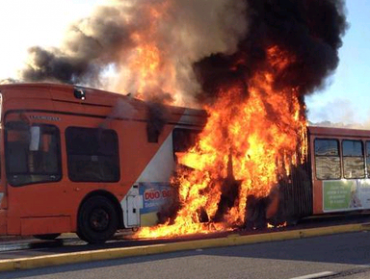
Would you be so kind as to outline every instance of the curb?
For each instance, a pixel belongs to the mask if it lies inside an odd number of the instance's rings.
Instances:
[[[51,255],[27,258],[23,258],[8,260],[0,260],[0,271],[9,271],[38,268],[51,266],[106,260],[137,256],[142,256],[156,254],[190,250],[241,245],[266,242],[297,239],[311,237],[353,232],[362,231],[370,229],[370,224],[355,224],[318,228],[297,230],[242,236],[238,234],[230,234],[229,236],[221,238],[207,239],[160,244],[141,246],[126,248],[118,248],[89,251]]]

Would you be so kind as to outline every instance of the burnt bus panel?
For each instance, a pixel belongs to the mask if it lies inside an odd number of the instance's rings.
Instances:
[[[292,168],[290,177],[284,179],[279,182],[280,188],[280,197],[279,212],[278,217],[281,221],[294,222],[303,217],[307,216],[312,215],[313,210],[312,205],[313,196],[312,195],[312,186],[310,174],[310,164],[308,160],[304,162],[304,163]]]
[[[278,224],[285,222],[294,223],[301,218],[312,215],[313,213],[313,197],[312,164],[310,155],[313,149],[311,148],[310,141],[310,133],[308,130],[307,137],[307,155],[302,155],[297,149],[296,156],[298,165],[291,164],[290,169],[291,171],[289,176],[283,176],[280,180],[278,185],[279,187],[279,206],[277,215],[270,222]],[[302,142],[301,145],[305,145]]]

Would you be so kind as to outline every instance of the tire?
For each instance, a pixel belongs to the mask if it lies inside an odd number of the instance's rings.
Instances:
[[[54,240],[61,235],[59,234],[61,233],[57,233],[53,234],[46,234],[38,235],[34,235],[35,238],[42,240]]]
[[[88,242],[85,237],[86,236],[82,235],[80,231],[77,231],[76,234],[78,237],[80,239],[84,241]]]
[[[79,212],[78,217],[78,223],[77,234],[79,238],[91,244],[102,244],[109,239],[114,235],[118,227],[118,216],[114,206],[110,200],[105,197],[101,196],[94,196],[85,201],[82,205]]]

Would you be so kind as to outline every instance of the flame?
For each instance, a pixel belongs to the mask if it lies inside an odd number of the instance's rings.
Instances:
[[[123,58],[124,62],[121,71],[123,76],[117,87],[121,89],[123,88],[131,90],[137,99],[147,100],[153,98],[171,94],[170,102],[163,97],[163,102],[170,104],[184,105],[181,97],[181,93],[177,85],[176,69],[171,60],[168,48],[162,46],[166,42],[161,40],[161,28],[171,6],[171,1],[158,1],[145,7],[142,12],[142,18],[146,20],[145,28],[139,28],[130,34],[130,38],[134,46],[124,53]],[[127,18],[127,24],[135,22],[135,18]]]
[[[286,227],[287,226],[287,222],[285,222],[281,225],[275,226],[268,223],[267,227],[270,228],[279,228]]]
[[[299,101],[299,89],[289,88],[282,88],[276,89],[275,78],[284,71],[295,58],[277,47],[273,47],[267,50],[269,64],[264,70],[257,73],[249,83],[247,95],[244,84],[235,83],[226,88],[220,89],[218,101],[211,106],[206,107],[209,117],[207,124],[200,136],[197,144],[186,153],[179,155],[180,163],[191,168],[179,168],[177,180],[179,187],[179,196],[180,208],[174,220],[152,228],[143,228],[137,233],[137,237],[147,237],[152,238],[177,236],[187,234],[211,232],[230,229],[244,224],[246,220],[247,197],[251,195],[258,197],[267,197],[278,183],[280,175],[288,175],[291,171],[291,165],[298,165],[297,149],[303,156],[307,151],[307,146],[305,133],[307,124],[304,114],[304,110]],[[234,196],[222,210],[223,200],[228,196]]]

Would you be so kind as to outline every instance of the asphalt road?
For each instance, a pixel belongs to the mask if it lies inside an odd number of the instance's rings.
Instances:
[[[30,237],[23,237],[23,238],[7,236],[0,236],[0,260],[14,259],[19,258],[28,258],[32,257],[84,251],[97,250],[113,248],[120,248],[156,244],[161,244],[212,238],[219,238],[226,237],[231,234],[252,235],[257,235],[276,232],[287,232],[297,230],[326,228],[331,226],[351,224],[370,224],[370,213],[366,213],[331,216],[317,218],[317,217],[301,220],[298,225],[281,228],[277,228],[261,230],[229,232],[225,232],[202,235],[194,235],[172,239],[144,240],[132,240],[130,237],[132,232],[128,230],[121,231],[116,234],[114,238],[103,245],[99,246],[89,245],[78,239],[76,235],[71,233],[64,234],[55,241],[43,241]]]
[[[117,260],[96,262],[39,269],[0,273],[0,278],[137,278],[266,278],[291,278],[316,274],[330,278],[370,278],[370,233],[366,232],[354,233],[302,239],[232,247],[181,252],[149,256],[135,257]]]

